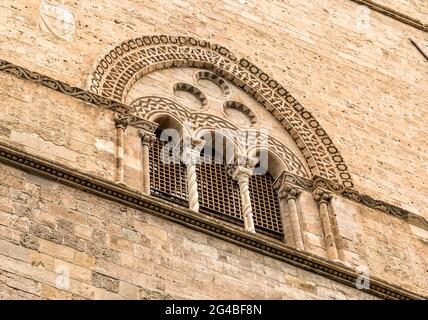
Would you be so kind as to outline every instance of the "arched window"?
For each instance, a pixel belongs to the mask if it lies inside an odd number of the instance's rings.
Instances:
[[[249,180],[249,186],[254,223],[256,231],[281,239],[285,238],[284,237],[279,199],[277,193],[273,187],[274,179],[271,173],[276,174],[275,170],[279,170],[282,167],[274,157],[269,156],[267,151],[263,151],[262,153],[258,152],[257,156],[260,160],[255,169],[253,174]],[[263,161],[263,157],[267,157],[267,161]]]
[[[273,188],[273,184],[274,180],[269,172],[262,175],[254,175],[250,177],[249,186],[254,222],[256,231],[280,238],[281,239],[284,237],[279,204],[279,200],[277,195]]]
[[[197,166],[197,177],[199,198],[200,212],[243,226],[243,221],[241,199],[238,183],[232,177],[228,172],[227,157],[225,150],[213,147],[218,144],[218,136],[216,142],[214,137],[209,135],[204,137],[209,139],[211,143],[207,143],[201,154],[201,160]],[[219,144],[221,146],[228,146],[226,139],[222,137],[224,143]]]
[[[155,133],[156,139],[152,146],[150,154],[150,184],[151,194],[174,202],[188,207],[188,200],[186,178],[186,166],[182,162],[178,152],[176,152],[179,147],[180,141],[179,132],[179,125],[169,118],[163,117],[158,120],[159,126]],[[174,137],[174,131],[176,134]]]

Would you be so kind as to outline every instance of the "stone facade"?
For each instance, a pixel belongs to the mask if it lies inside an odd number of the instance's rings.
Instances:
[[[53,1],[4,1],[1,12],[0,81],[1,108],[0,121],[0,297],[4,299],[189,299],[342,299],[419,298],[428,297],[428,202],[426,141],[424,134],[428,97],[426,59],[409,41],[409,37],[426,52],[426,13],[424,1],[399,2],[392,6],[378,1],[379,9],[361,7],[356,0],[267,2],[261,6],[252,1],[225,1],[209,4],[195,1],[155,3],[65,1],[62,7]],[[270,168],[277,184],[285,236],[282,241],[254,232],[254,227],[241,227],[199,213],[196,180],[188,182],[190,202],[189,209],[149,195],[148,154],[155,127],[171,125],[162,120],[165,114],[194,123],[194,129],[214,127],[269,129],[275,161]],[[179,59],[161,65],[154,57],[138,58],[149,66],[131,74],[129,83],[122,83],[126,73],[114,73],[114,62],[104,70],[103,79],[110,76],[121,95],[110,94],[107,85],[94,90],[93,81],[110,51],[123,42],[154,34],[167,34],[163,37],[146,37],[152,47],[157,40],[177,44],[185,58],[208,41],[207,58],[226,59],[225,64]],[[357,284],[361,268],[366,270],[372,286],[358,290]],[[263,83],[272,86],[277,101],[265,101],[262,91]],[[213,85],[214,75],[223,79],[228,90]],[[253,64],[257,66],[257,85],[249,82]],[[42,15],[46,13],[59,15],[57,21]],[[238,71],[226,73],[226,62]],[[195,174],[187,164],[187,179]],[[247,198],[239,181],[243,204]],[[287,89],[282,99],[279,86]],[[248,206],[243,216],[252,216]],[[197,79],[198,72],[209,78]],[[304,122],[299,128],[293,119]],[[180,212],[182,219],[169,212]],[[404,18],[390,17],[402,13]]]

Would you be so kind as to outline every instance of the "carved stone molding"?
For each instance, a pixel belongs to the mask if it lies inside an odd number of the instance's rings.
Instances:
[[[145,75],[156,70],[177,66],[205,68],[225,78],[249,94],[270,112],[283,127],[288,131],[307,160],[312,175],[319,175],[339,183],[346,187],[353,187],[350,173],[341,155],[326,132],[314,118],[286,89],[260,69],[245,59],[239,59],[226,48],[204,40],[198,40],[190,37],[178,36],[155,35],[140,37],[121,43],[100,58],[88,81],[88,87],[91,92],[105,96],[118,101],[125,101],[127,93],[134,83]]]
[[[252,130],[240,130],[232,123],[225,119],[213,115],[200,112],[192,112],[181,105],[167,98],[154,96],[139,97],[131,103],[131,107],[135,108],[134,113],[139,119],[149,118],[155,113],[162,112],[174,115],[174,118],[179,120],[181,123],[190,122],[195,129],[196,127],[198,132],[208,129],[225,130],[235,130],[247,135]],[[266,140],[262,141],[260,135],[256,134],[255,140],[253,142],[253,149],[267,144],[269,150],[275,152],[283,161],[284,165],[288,171],[304,177],[311,177],[302,161],[286,146],[273,137],[268,136]]]
[[[31,81],[37,83],[66,95],[73,97],[82,101],[88,103],[104,108],[121,113],[127,113],[132,110],[130,107],[124,104],[88,91],[82,89],[77,87],[73,87],[66,83],[40,74],[19,66],[17,66],[4,60],[0,59],[0,71],[14,76],[21,79]]]
[[[95,195],[115,201],[150,214],[154,214],[188,227],[271,257],[298,267],[315,273],[354,288],[359,274],[353,269],[305,252],[300,252],[271,239],[259,234],[255,235],[220,223],[215,219],[207,216],[194,213],[187,209],[171,206],[170,202],[143,194],[127,187],[118,185],[113,183],[56,163],[33,156],[27,153],[0,143],[0,161],[25,171],[51,179],[74,188],[80,189]],[[428,298],[391,284],[377,277],[370,277],[370,287],[362,290],[368,293],[384,299],[399,299],[403,300],[414,299],[424,299]]]

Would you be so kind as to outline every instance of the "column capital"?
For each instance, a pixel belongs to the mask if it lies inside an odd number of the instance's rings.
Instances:
[[[317,187],[312,193],[314,200],[318,202],[318,204],[326,203],[330,202],[333,197],[333,193],[332,192],[328,190],[323,188]]]
[[[120,128],[124,130],[125,130],[130,122],[130,119],[128,114],[125,114],[116,112],[113,117],[115,124],[116,128]]]
[[[200,153],[205,144],[206,141],[205,140],[192,136],[188,135],[183,137],[183,150],[194,150]]]
[[[244,155],[237,155],[235,164],[230,164],[228,167],[228,172],[229,174],[234,180],[243,179],[245,178],[246,180],[253,174],[253,170],[255,166],[258,162],[258,159],[250,156]]]
[[[286,198],[287,200],[292,199],[296,200],[298,198],[302,191],[302,189],[290,183],[283,183],[279,189],[277,189],[278,195],[281,198]]]
[[[152,145],[156,140],[156,135],[146,130],[142,129],[141,128],[138,132],[139,136],[140,136],[142,145],[145,146],[151,147]]]
[[[250,156],[242,154],[238,154],[236,157],[236,165],[239,166],[243,167],[252,171],[259,161],[257,158]]]
[[[158,127],[158,123],[154,122],[144,119],[140,118],[136,116],[130,116],[130,124],[137,128],[138,129],[146,131],[152,133],[154,133]]]
[[[205,140],[191,136],[186,136],[184,137],[183,138],[183,146],[182,159],[185,164],[196,164],[200,157],[200,154],[205,144]]]

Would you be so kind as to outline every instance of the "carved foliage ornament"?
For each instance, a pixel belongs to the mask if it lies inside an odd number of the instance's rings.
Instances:
[[[277,82],[257,67],[245,59],[239,59],[227,49],[219,45],[202,40],[198,40],[190,37],[159,35],[161,36],[145,36],[124,42],[111,50],[99,60],[88,82],[89,91],[119,101],[124,101],[129,90],[136,81],[145,75],[156,70],[177,66],[205,68],[219,75],[235,84],[253,97],[269,111],[283,126],[291,135],[307,160],[311,170],[312,175],[318,175],[341,184],[347,188],[351,188],[353,184],[346,164],[330,138],[310,113],[284,88]]]

